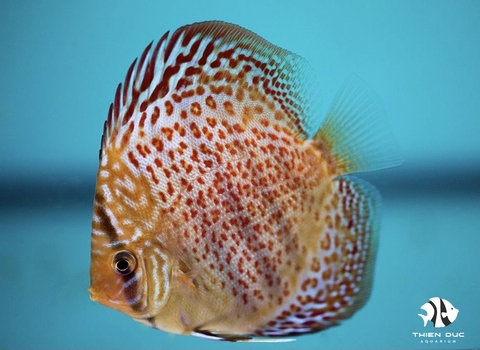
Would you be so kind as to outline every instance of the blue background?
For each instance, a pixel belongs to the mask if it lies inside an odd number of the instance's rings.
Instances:
[[[0,2],[0,312],[0,348],[163,348],[167,349],[212,348],[314,349],[321,348],[452,348],[480,347],[480,305],[477,300],[480,287],[480,27],[480,1],[472,1],[240,1],[5,1]],[[401,167],[364,175],[380,189],[384,198],[384,216],[372,298],[361,311],[341,326],[282,345],[218,343],[151,330],[114,311],[91,302],[88,293],[91,208],[102,127],[117,85],[124,77],[128,67],[150,41],[184,24],[213,19],[236,23],[253,31],[275,44],[305,57],[315,68],[320,81],[325,110],[341,84],[353,72],[370,84],[382,98],[392,128],[399,141],[406,161]],[[460,310],[457,321],[445,330],[466,333],[456,344],[420,344],[411,332],[435,331],[429,323],[426,328],[417,314],[424,303],[434,296],[445,298]]]

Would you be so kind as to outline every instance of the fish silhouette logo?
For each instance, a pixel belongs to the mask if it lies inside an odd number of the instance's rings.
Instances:
[[[424,327],[426,326],[428,321],[432,321],[434,328],[440,328],[445,327],[449,325],[455,321],[458,315],[459,310],[454,307],[448,300],[437,297],[432,297],[428,302],[421,306],[421,309],[426,311],[428,313],[426,315],[418,314],[424,321]]]

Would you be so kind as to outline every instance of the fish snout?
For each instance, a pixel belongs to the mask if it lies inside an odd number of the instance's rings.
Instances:
[[[93,301],[98,302],[99,300],[99,296],[98,292],[96,292],[93,286],[90,286],[88,290],[90,295],[90,299]]]

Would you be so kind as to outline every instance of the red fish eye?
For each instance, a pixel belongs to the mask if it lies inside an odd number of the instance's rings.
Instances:
[[[112,267],[115,272],[120,275],[124,276],[129,274],[133,272],[136,266],[136,260],[134,256],[130,252],[126,251],[118,251],[114,256],[112,263]]]

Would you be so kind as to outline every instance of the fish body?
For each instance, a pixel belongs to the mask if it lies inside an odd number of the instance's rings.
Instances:
[[[397,165],[400,159],[392,138],[382,123],[381,110],[375,95],[356,78],[351,79],[339,93],[320,127],[315,82],[309,65],[301,57],[273,45],[246,29],[222,22],[205,22],[181,27],[170,36],[167,32],[155,45],[150,44],[129,69],[124,84],[119,85],[104,128],[95,196],[92,226],[91,299],[120,311],[145,324],[168,332],[235,341],[248,340],[253,336],[271,337],[303,334],[323,330],[350,316],[365,303],[370,293],[379,225],[379,195],[373,186],[362,180],[345,174]]]
[[[454,322],[458,315],[459,310],[454,307],[448,300],[437,297],[433,297],[426,303],[420,308],[428,313],[426,315],[418,314],[424,321],[424,328],[429,321],[433,322],[434,328],[442,328],[447,326]]]

